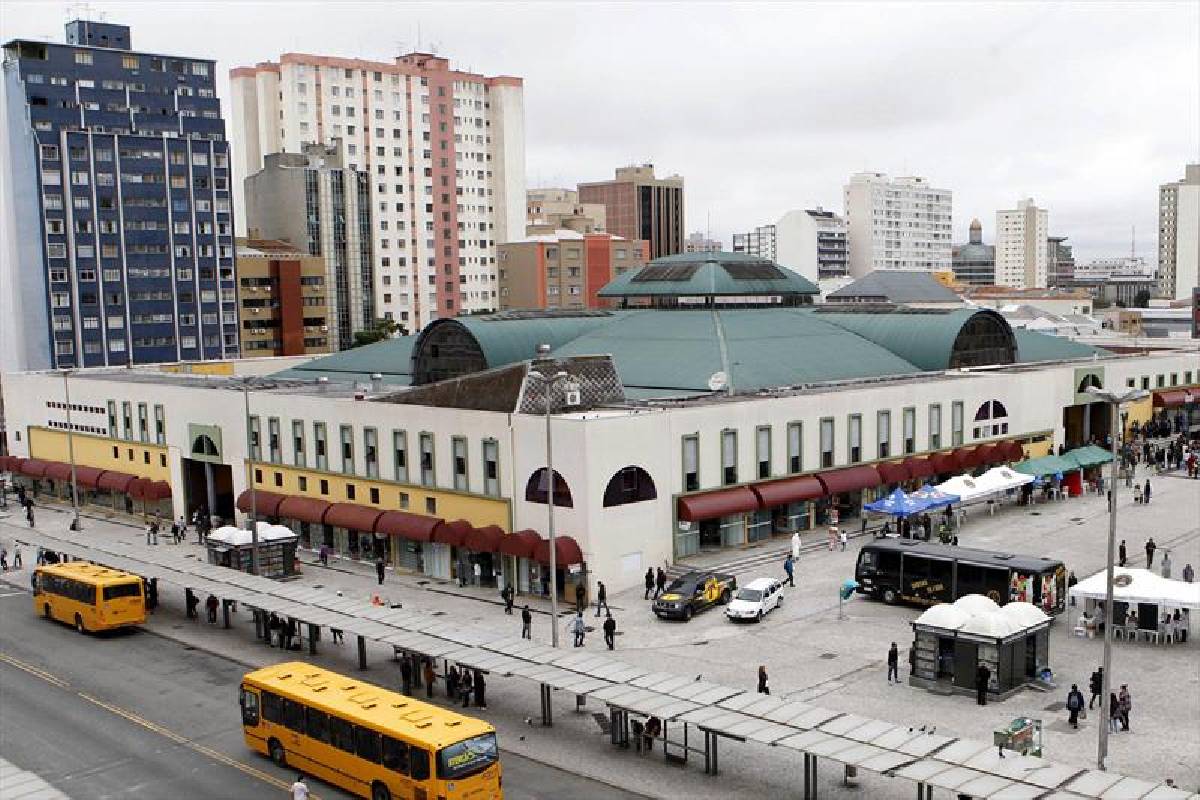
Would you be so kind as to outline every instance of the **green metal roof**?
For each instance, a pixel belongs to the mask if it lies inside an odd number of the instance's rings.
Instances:
[[[465,316],[435,321],[426,331],[434,325],[458,323],[468,330],[480,345],[489,367],[493,368],[537,357],[538,345],[549,344],[553,349],[582,336],[595,329],[612,323],[624,313],[619,311],[589,311],[568,315],[532,311],[528,312],[507,312],[491,315]]]
[[[1054,455],[1048,455],[1042,457],[1023,461],[1013,466],[1013,470],[1026,474],[1041,477],[1074,471],[1080,469],[1079,465],[1072,460]]]
[[[922,370],[884,348],[829,323],[820,316],[798,308],[656,310],[629,311],[620,319],[555,349],[554,356],[611,354],[624,386],[645,389],[669,389],[709,392],[709,380],[716,372],[726,372],[735,391],[889,375],[915,374]]]
[[[676,254],[655,259],[639,269],[620,274],[598,292],[601,297],[738,296],[819,295],[819,288],[807,279],[764,258],[741,253],[712,252]]]
[[[1106,350],[1065,338],[1017,328],[1014,332],[1018,348],[1017,359],[1019,363],[1080,359],[1098,355],[1103,357],[1111,354]]]
[[[886,313],[842,312],[822,312],[817,315],[829,323],[854,333],[888,350],[923,370],[935,371],[949,368],[953,345],[962,328],[971,317],[978,313],[995,314],[970,307],[946,312],[909,310]]]
[[[381,374],[385,383],[395,385],[408,385],[411,381],[411,356],[416,337],[407,336],[387,339],[373,344],[334,353],[279,372],[273,376],[281,378],[315,380],[322,376],[333,382],[369,382],[373,373]]]

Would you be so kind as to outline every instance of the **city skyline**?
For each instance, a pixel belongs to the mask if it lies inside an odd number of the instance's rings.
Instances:
[[[1137,253],[1154,261],[1157,247],[1157,188],[1195,160],[1200,139],[1199,8],[1183,3],[1112,5],[874,7],[868,19],[854,6],[773,7],[745,15],[723,6],[700,6],[683,16],[668,6],[647,6],[638,18],[648,29],[673,31],[673,38],[645,48],[618,34],[630,21],[619,6],[529,6],[514,14],[489,5],[462,6],[343,4],[337,17],[313,26],[304,14],[282,19],[271,4],[240,3],[235,14],[205,14],[205,29],[187,49],[218,61],[218,95],[229,104],[229,69],[295,51],[389,60],[420,45],[479,73],[520,75],[525,80],[527,186],[569,186],[607,178],[615,167],[652,160],[661,174],[680,173],[687,181],[687,231],[708,230],[721,241],[794,208],[819,206],[841,212],[841,187],[852,173],[864,170],[919,175],[954,192],[953,241],[966,241],[971,218],[984,220],[984,241],[995,239],[988,222],[1015,197],[1033,196],[1055,215],[1051,233],[1070,237],[1081,260],[1126,253],[1135,227]],[[147,13],[138,3],[93,3],[90,13],[137,29],[139,48],[171,52],[180,23],[195,27],[194,6],[182,2]],[[5,38],[58,39],[66,12],[43,3],[13,2],[6,6]],[[936,24],[941,51],[920,52],[910,34]],[[530,30],[569,49],[526,47]],[[635,115],[597,112],[606,108],[639,109]],[[1144,81],[1144,65],[1153,63],[1154,81]],[[722,58],[696,58],[699,52],[723,53]]]

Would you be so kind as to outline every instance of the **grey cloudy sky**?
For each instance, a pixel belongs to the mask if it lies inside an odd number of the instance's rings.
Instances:
[[[433,46],[458,67],[525,78],[528,184],[563,185],[609,177],[614,165],[653,160],[659,172],[685,175],[688,229],[705,229],[722,239],[800,206],[842,207],[842,186],[852,172],[866,169],[923,176],[954,192],[955,240],[964,240],[970,219],[978,215],[991,242],[995,212],[1028,195],[1050,210],[1051,233],[1069,236],[1080,259],[1129,253],[1131,225],[1137,228],[1137,253],[1154,260],[1158,184],[1182,177],[1185,162],[1200,159],[1200,2],[1151,3],[604,3],[184,2],[91,2],[92,15],[132,25],[135,48],[208,56],[220,61],[222,99],[228,100],[227,69],[296,51],[387,60],[402,51]],[[4,1],[0,16],[2,38],[62,38],[62,23],[73,10],[66,3]]]

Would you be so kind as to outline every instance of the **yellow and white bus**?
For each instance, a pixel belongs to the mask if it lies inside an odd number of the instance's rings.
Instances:
[[[83,561],[73,561],[59,564],[36,567],[34,574],[34,610],[45,617],[72,625],[81,633],[114,629],[144,624],[146,620],[143,580],[136,575]]]
[[[455,800],[489,800],[502,798],[502,774],[495,730],[490,724],[303,662],[286,662],[248,673],[241,684],[240,705],[247,746],[272,758],[277,764],[290,766],[357,795],[375,800]]]

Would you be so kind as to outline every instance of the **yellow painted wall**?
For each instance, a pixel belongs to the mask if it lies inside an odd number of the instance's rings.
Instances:
[[[510,504],[508,500],[414,485],[270,463],[255,462],[255,469],[261,471],[261,480],[255,481],[258,489],[284,495],[310,497],[330,502],[350,503],[387,510],[400,510],[415,514],[439,517],[448,521],[463,519],[478,527],[497,525],[509,533],[512,528]],[[437,510],[431,513],[426,510],[426,498],[434,498]],[[371,488],[379,489],[379,503],[371,503]],[[351,500],[346,493],[347,483],[355,486],[355,497]],[[408,494],[408,507],[401,507],[399,493]],[[328,480],[328,494],[321,494],[320,480]],[[300,490],[298,478],[302,476],[307,479],[307,490]],[[281,474],[282,486],[275,485],[275,473]]]
[[[234,375],[234,367],[233,362],[213,362],[185,363],[164,365],[160,367],[161,371],[169,373],[180,373],[229,376]]]
[[[1153,415],[1153,398],[1152,395],[1143,399],[1129,403],[1123,409],[1129,413],[1126,422],[1127,429],[1122,433],[1128,435],[1128,426],[1134,422],[1138,422],[1140,426],[1151,420]]]
[[[75,464],[107,470],[115,470],[140,477],[170,482],[170,462],[166,447],[144,443],[77,433],[72,435]],[[28,430],[29,446],[32,457],[42,459],[68,463],[70,459],[66,432],[32,426]],[[148,453],[150,463],[145,462]],[[117,455],[112,454],[115,446]]]

